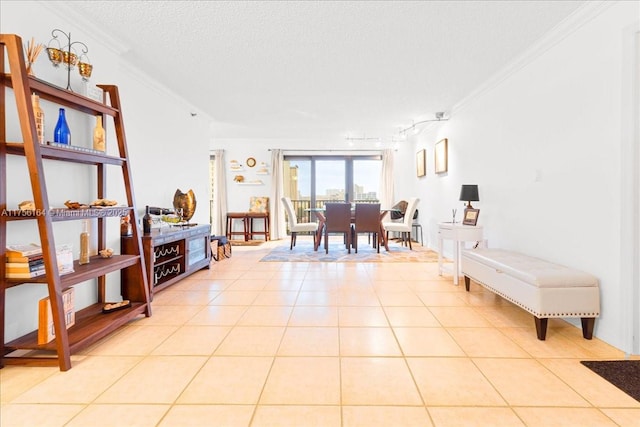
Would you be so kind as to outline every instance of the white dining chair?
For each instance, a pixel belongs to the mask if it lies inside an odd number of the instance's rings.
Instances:
[[[411,250],[412,248],[411,241],[411,237],[413,218],[418,204],[420,200],[419,198],[411,198],[408,202],[407,208],[402,222],[385,222],[382,224],[388,241],[389,232],[396,232],[401,233],[403,245],[406,245],[407,241]]]
[[[318,228],[318,223],[313,222],[303,223],[299,223],[296,215],[294,209],[293,204],[290,198],[285,196],[281,199],[285,207],[287,214],[289,225],[289,229],[291,236],[290,250],[292,250],[296,243],[297,233],[300,232],[311,232],[314,237],[314,247],[316,246],[315,242],[316,236],[316,232]]]

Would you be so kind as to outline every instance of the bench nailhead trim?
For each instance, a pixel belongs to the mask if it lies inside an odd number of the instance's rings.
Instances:
[[[475,282],[507,300],[520,307],[537,317],[541,318],[558,317],[599,317],[599,312],[581,313],[538,313],[526,306],[488,285],[469,276],[468,277]]]

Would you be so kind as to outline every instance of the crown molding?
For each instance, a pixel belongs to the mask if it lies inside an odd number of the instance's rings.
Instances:
[[[572,34],[593,19],[618,2],[606,0],[588,1],[548,32],[510,63],[495,74],[464,98],[453,106],[451,110],[451,116],[463,109],[471,102],[485,93],[493,89],[516,72],[528,65]]]
[[[114,36],[110,33],[96,26],[92,26],[89,18],[79,12],[67,2],[55,2],[38,0],[37,2],[42,8],[46,9],[52,14],[58,16],[61,20],[65,20],[73,23],[73,25],[86,34],[90,34],[93,39],[100,40],[103,45],[117,55],[123,55],[131,50],[130,46],[122,40]]]
[[[120,58],[119,65],[127,76],[133,78],[150,89],[172,99],[179,104],[183,105],[185,109],[192,113],[196,113],[201,118],[207,121],[214,121],[211,117],[194,106],[181,96],[137,66],[130,62],[127,57],[131,52],[131,47],[125,42],[99,27],[91,25],[91,21],[87,17],[80,13],[68,2],[55,2],[38,0],[37,3],[62,19],[72,22],[81,31],[100,41],[101,46],[107,49]]]

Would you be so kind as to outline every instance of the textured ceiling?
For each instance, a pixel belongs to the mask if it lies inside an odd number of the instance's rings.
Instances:
[[[125,47],[128,59],[214,119],[214,136],[222,138],[319,138],[335,141],[348,135],[387,138],[415,121],[433,117],[436,111],[446,111],[511,61],[579,7],[584,1],[301,1],[232,2],[214,1],[100,1],[66,1],[73,9],[109,33]]]

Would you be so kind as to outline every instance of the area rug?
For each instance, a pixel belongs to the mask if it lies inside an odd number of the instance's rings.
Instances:
[[[617,361],[582,361],[581,363],[638,401],[640,401],[640,360],[621,360]]]
[[[251,240],[247,241],[241,240],[230,240],[231,245],[234,246],[258,246],[264,243],[266,241],[262,240]]]
[[[313,244],[310,242],[298,242],[296,246],[291,251],[289,242],[279,246],[274,249],[261,260],[261,262],[378,262],[437,262],[438,258],[438,253],[416,244],[413,245],[413,250],[398,244],[390,243],[388,252],[382,247],[379,254],[371,245],[365,244],[360,244],[357,255],[353,249],[350,255],[344,247],[344,246],[338,243],[330,245],[328,254],[325,253],[324,247],[319,248],[317,252],[313,250]]]

